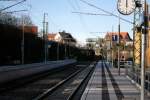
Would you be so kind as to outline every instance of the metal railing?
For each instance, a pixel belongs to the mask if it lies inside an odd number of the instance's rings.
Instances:
[[[126,75],[127,75],[139,85],[141,84],[141,70],[138,66],[138,68],[132,66],[132,64],[127,64],[130,62],[126,61],[124,64],[124,68],[126,69]],[[146,68],[145,73],[145,88],[146,92],[149,92],[150,94],[150,69]]]

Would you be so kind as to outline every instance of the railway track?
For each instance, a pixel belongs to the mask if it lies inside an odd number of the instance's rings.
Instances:
[[[72,79],[73,81],[73,77],[76,77],[81,75],[80,73],[84,73],[88,72],[84,70],[88,70],[93,68],[92,67],[88,67],[87,68],[88,64],[81,64],[79,65],[69,66],[65,69],[53,72],[52,74],[48,74],[45,76],[40,77],[40,78],[30,82],[17,87],[13,89],[5,90],[5,91],[0,93],[0,99],[3,100],[34,100],[47,99],[49,95],[49,93],[52,94],[59,89],[62,89],[60,88],[66,84],[64,83],[66,83]],[[73,96],[69,95],[69,99],[70,98]],[[77,81],[81,81],[80,80],[76,80],[76,82],[78,83]],[[71,92],[72,95],[75,93]],[[83,77],[82,75],[82,79],[84,79]],[[53,99],[51,100],[55,100],[57,99]],[[73,91],[75,91],[74,89]],[[63,100],[62,98],[61,100]]]
[[[76,70],[74,67],[75,64],[70,64],[72,65],[63,66],[59,68],[55,68],[51,70],[43,71],[45,72],[40,72],[36,74],[31,75],[24,77],[20,78],[10,81],[6,82],[2,84],[0,84],[0,93],[11,90],[15,88],[17,88],[23,85],[29,84],[35,81],[40,80],[40,79],[49,75],[53,75],[51,74],[55,73],[66,70],[66,71],[69,70]],[[24,71],[24,75],[26,72],[27,71]]]
[[[49,89],[49,90],[45,92],[33,99],[34,100],[72,100],[73,96],[75,95],[77,91],[86,79],[88,76],[89,78],[89,74],[94,68],[94,64],[91,65],[86,68],[82,70],[80,70],[74,73],[66,79],[62,80],[61,82],[57,84],[53,87]]]

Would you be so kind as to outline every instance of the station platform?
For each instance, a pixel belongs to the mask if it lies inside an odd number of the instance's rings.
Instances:
[[[117,68],[113,68],[109,62],[99,61],[98,64],[97,64],[92,76],[91,77],[85,90],[81,98],[81,100],[140,100],[140,89],[134,84],[131,81],[125,74],[125,69],[121,69],[121,73],[119,76]],[[146,95],[145,100],[150,100],[150,97],[147,97]]]
[[[0,69],[0,85],[10,81],[22,78],[36,74],[51,70],[52,69],[59,68],[67,65],[72,64],[76,62],[76,60],[72,59],[65,59],[67,60],[53,61],[49,61],[45,63],[45,62],[40,63],[26,64],[22,65],[10,66],[1,66]]]

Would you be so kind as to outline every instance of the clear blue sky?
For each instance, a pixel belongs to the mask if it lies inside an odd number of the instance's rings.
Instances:
[[[79,0],[26,0],[28,1],[24,3],[15,7],[11,8],[11,10],[22,9],[29,9],[29,11],[28,13],[31,17],[35,25],[38,25],[40,30],[42,27],[43,15],[44,11],[46,13],[48,13],[47,19],[46,19],[49,23],[49,33],[54,32],[54,33],[59,31],[66,30],[64,31],[69,32],[79,41],[84,42],[86,38],[93,37],[104,37],[105,34],[103,33],[89,33],[92,32],[100,32],[115,31],[119,31],[117,30],[118,24],[118,18],[111,16],[102,16],[86,15],[71,13],[74,12],[84,12],[100,14],[105,14],[105,13],[99,10],[89,6],[85,4]],[[117,10],[117,0],[84,0],[99,7],[104,9],[117,15],[119,14]],[[131,37],[133,36],[132,29],[133,25],[129,23],[122,21],[121,22],[121,31],[128,31]],[[121,15],[121,17],[122,17],[131,21],[132,21],[133,17],[133,14],[129,16],[125,16]],[[3,6],[5,6],[4,3]],[[31,8],[30,6],[31,4]]]

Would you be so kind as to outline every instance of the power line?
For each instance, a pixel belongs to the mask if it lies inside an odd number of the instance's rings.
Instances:
[[[75,10],[77,9],[75,7],[70,0],[67,0],[70,6]]]
[[[81,14],[79,14],[80,22],[85,32],[85,33],[90,32],[90,31],[87,24],[86,23],[86,22]],[[77,8],[78,8],[79,11],[81,11],[81,8],[78,2],[78,0],[74,0],[75,3]],[[87,35],[87,34],[86,33],[86,35]]]
[[[80,10],[80,6],[79,5],[78,0],[75,0],[75,3],[79,10]]]
[[[8,9],[12,7],[22,3],[26,1],[27,0],[23,0],[14,4],[4,8],[0,10],[0,13],[4,10]]]
[[[114,15],[106,14],[99,14],[93,13],[81,12],[73,12],[71,13],[76,13],[88,15],[95,15],[108,16],[112,16]]]
[[[20,12],[29,11],[27,10],[16,10],[18,11],[13,11],[1,13],[2,14],[13,13]]]
[[[1,1],[19,1],[17,0],[0,0]]]
[[[60,30],[63,30],[61,26],[55,23],[51,16],[49,16],[49,19],[51,23],[53,24],[55,29],[58,29],[60,31]],[[56,28],[55,27],[56,27]]]
[[[131,24],[135,24],[134,23],[121,17],[110,12],[103,9],[92,4],[87,2],[88,1],[80,0],[82,2],[90,6],[100,10],[115,17],[120,18],[122,20]]]
[[[67,0],[69,4],[75,11],[78,10],[80,10],[80,7],[77,1],[78,0],[74,0],[76,5],[75,7],[74,4],[70,1],[72,0]],[[80,14],[79,17],[80,23],[83,28],[85,32],[86,34],[86,31],[90,28],[87,28],[87,26],[84,20],[83,19],[83,18]],[[77,8],[78,8],[79,9],[77,9]]]

